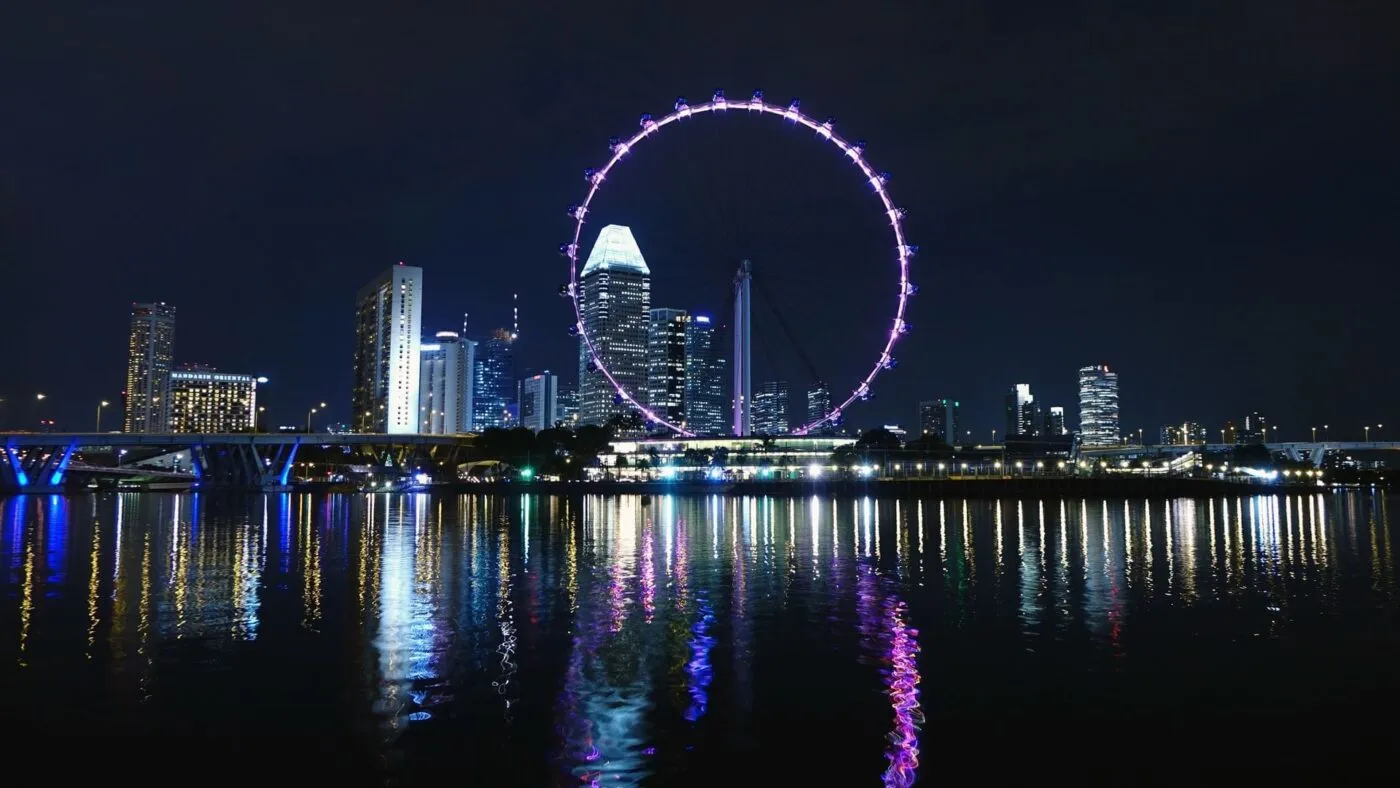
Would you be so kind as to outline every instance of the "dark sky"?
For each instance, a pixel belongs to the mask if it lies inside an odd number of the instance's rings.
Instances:
[[[571,231],[563,208],[583,198],[582,169],[604,162],[608,137],[632,133],[641,112],[665,113],[679,94],[700,102],[719,86],[736,98],[762,87],[771,102],[799,96],[810,115],[835,115],[838,132],[869,141],[868,158],[886,171],[920,253],[914,278],[922,285],[898,367],[849,420],[910,424],[919,398],[955,396],[979,433],[1001,425],[1002,391],[1026,381],[1044,403],[1073,406],[1076,367],[1106,361],[1121,373],[1124,430],[1193,418],[1214,425],[1258,408],[1293,438],[1324,422],[1349,430],[1397,419],[1396,285],[1400,108],[1393,2],[1338,0],[1102,2],[465,3],[55,2],[8,3],[0,12],[0,268],[9,327],[0,382],[0,424],[54,417],[70,428],[89,428],[97,400],[120,398],[130,302],[161,299],[178,305],[177,358],[270,377],[263,394],[279,423],[298,423],[311,402],[330,401],[335,418],[348,418],[354,290],[399,259],[425,268],[427,331],[458,326],[465,311],[478,333],[509,321],[511,292],[521,293],[521,368],[551,367],[574,380],[568,304],[554,294],[567,271],[555,248]],[[651,140],[609,180],[595,218],[631,225],[654,271],[654,304],[722,312],[736,260],[750,257],[802,349],[785,340],[769,309],[756,320],[759,370],[802,381],[804,352],[837,387],[848,387],[873,359],[893,302],[894,264],[876,199],[830,148],[769,118],[701,119]]]

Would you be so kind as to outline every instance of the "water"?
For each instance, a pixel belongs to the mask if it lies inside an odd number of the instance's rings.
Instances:
[[[1400,649],[1394,530],[1382,495],[1323,493],[1174,501],[982,501],[723,498],[373,495],[230,497],[146,494],[11,498],[0,504],[0,710],[8,728],[36,735],[129,734],[159,736],[216,768],[290,757],[316,774],[358,783],[423,784],[449,773],[468,785],[932,784],[959,771],[998,777],[1026,765],[1073,764],[1082,782],[1113,758],[1147,774],[1197,761],[1215,770],[1291,768],[1309,759],[1363,769],[1382,752],[1365,738],[1393,728]]]

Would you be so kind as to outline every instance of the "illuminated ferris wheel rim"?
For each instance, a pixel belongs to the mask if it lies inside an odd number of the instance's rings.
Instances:
[[[904,211],[895,206],[886,187],[887,176],[871,167],[864,157],[864,143],[850,143],[834,132],[832,120],[820,122],[802,113],[796,99],[785,106],[765,103],[761,91],[756,91],[751,99],[730,101],[718,90],[711,101],[693,105],[679,98],[672,112],[657,120],[646,114],[641,117],[639,131],[626,140],[613,140],[612,155],[604,167],[586,170],[585,176],[590,185],[583,204],[569,208],[569,214],[575,221],[573,240],[560,249],[570,261],[570,277],[567,292],[573,304],[576,318],[574,330],[586,345],[592,366],[603,374],[623,401],[635,408],[650,422],[662,425],[683,436],[694,437],[694,433],[661,417],[636,399],[616,378],[599,356],[584,323],[578,275],[578,251],[586,215],[608,174],[636,144],[673,122],[702,114],[741,110],[772,115],[809,128],[819,137],[835,145],[861,172],[880,198],[895,238],[899,275],[896,313],[882,350],[875,364],[845,399],[820,418],[792,431],[793,435],[805,435],[824,424],[834,424],[847,407],[857,401],[870,399],[872,383],[882,371],[896,366],[891,352],[896,342],[910,328],[905,319],[908,300],[918,289],[909,279],[909,261],[918,249],[906,243],[902,223]]]

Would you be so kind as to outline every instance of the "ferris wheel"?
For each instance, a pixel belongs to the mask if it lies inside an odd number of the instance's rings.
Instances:
[[[578,262],[579,247],[586,216],[609,174],[637,144],[671,124],[691,118],[724,115],[731,110],[770,116],[812,130],[817,137],[830,143],[857,169],[879,198],[895,242],[892,257],[897,266],[898,276],[894,289],[894,315],[878,357],[868,372],[858,380],[848,394],[821,417],[794,430],[793,435],[805,435],[824,425],[835,424],[847,407],[872,396],[872,385],[880,373],[896,366],[892,348],[911,327],[905,319],[909,298],[919,290],[910,280],[910,262],[918,248],[908,243],[903,230],[904,211],[894,205],[887,187],[888,175],[872,167],[865,158],[863,141],[849,142],[834,132],[832,120],[818,121],[802,112],[796,99],[784,105],[765,102],[762,91],[755,91],[748,100],[728,100],[722,91],[716,91],[709,102],[691,105],[683,98],[677,100],[672,112],[658,119],[647,113],[640,117],[640,130],[627,139],[615,139],[610,146],[612,155],[603,167],[584,171],[589,186],[583,203],[569,208],[568,213],[575,223],[572,241],[561,246],[560,251],[569,259],[570,275],[564,290],[572,301],[576,322],[572,330],[582,341],[595,372],[604,376],[615,391],[618,400],[636,409],[647,422],[665,427],[682,436],[692,437],[693,433],[661,416],[621,383],[598,352],[595,340],[586,329]]]

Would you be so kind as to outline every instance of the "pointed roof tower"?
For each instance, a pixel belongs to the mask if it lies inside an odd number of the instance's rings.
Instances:
[[[579,276],[584,277],[598,270],[610,270],[625,271],[649,276],[649,269],[629,228],[621,225],[608,225],[602,228]]]

